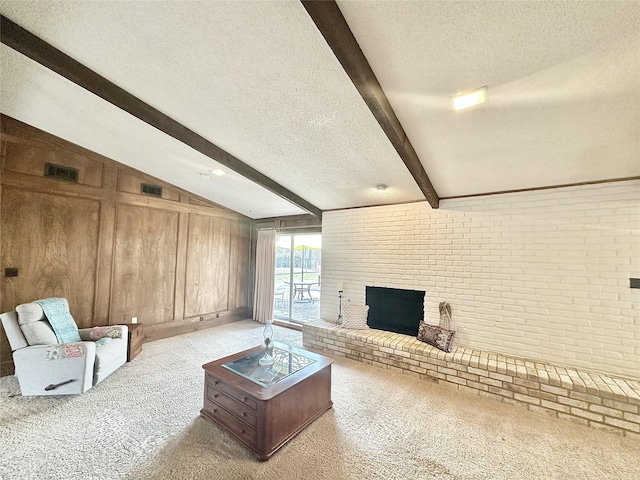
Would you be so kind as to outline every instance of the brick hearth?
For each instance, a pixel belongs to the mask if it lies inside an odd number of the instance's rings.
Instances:
[[[335,356],[341,356],[386,369],[432,381],[445,383],[457,389],[487,397],[499,401],[524,407],[530,410],[621,435],[640,437],[640,382],[633,380],[523,359],[458,346],[450,353],[443,352],[410,336],[377,330],[353,330],[342,328],[330,323],[319,320],[303,325],[303,341],[305,347]]]

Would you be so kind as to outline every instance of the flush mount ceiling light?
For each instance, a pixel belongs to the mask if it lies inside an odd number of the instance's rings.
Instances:
[[[375,187],[378,192],[385,192],[388,187],[387,185],[383,184],[377,184]]]
[[[454,110],[459,110],[481,104],[486,102],[487,96],[488,87],[484,86],[485,87],[469,92],[461,93],[451,97],[453,104]]]
[[[217,176],[222,176],[226,174],[226,172],[220,169],[215,169],[210,171],[211,173]]]

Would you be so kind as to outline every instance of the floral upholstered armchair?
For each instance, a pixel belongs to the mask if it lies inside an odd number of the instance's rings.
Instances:
[[[67,300],[63,298],[49,298],[17,306],[15,311],[0,314],[0,318],[12,349],[16,375],[18,379],[22,395],[62,395],[83,393],[103,380],[127,361],[127,325],[78,329],[74,320],[70,313]]]

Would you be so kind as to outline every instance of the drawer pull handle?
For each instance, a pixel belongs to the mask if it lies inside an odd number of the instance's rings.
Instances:
[[[214,409],[213,412],[216,413],[218,412],[218,409]]]
[[[243,397],[243,402],[247,402],[248,398],[247,397]]]
[[[246,412],[242,412],[242,416],[245,417],[247,416],[247,413]]]
[[[242,434],[245,434],[246,432],[245,428],[244,430],[243,428],[241,431]]]
[[[219,395],[220,394],[215,394],[214,393],[213,398],[217,398]]]

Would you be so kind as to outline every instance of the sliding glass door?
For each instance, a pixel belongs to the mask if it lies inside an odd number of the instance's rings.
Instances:
[[[275,258],[275,273],[274,308],[273,317],[276,319],[303,323],[310,320],[319,318],[320,306],[321,262],[321,234],[300,234],[298,235],[276,235]]]

